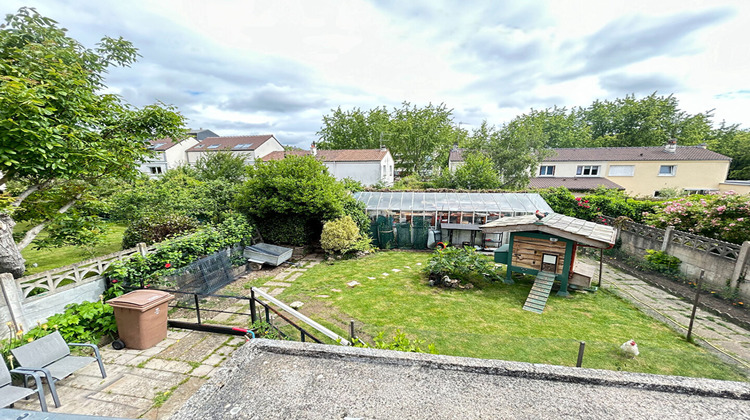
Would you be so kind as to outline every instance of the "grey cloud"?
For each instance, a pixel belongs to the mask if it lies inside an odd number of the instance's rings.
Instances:
[[[512,96],[508,96],[501,98],[497,103],[497,107],[502,108],[523,109],[525,113],[529,109],[541,109],[553,107],[553,106],[563,104],[566,102],[565,98],[558,96],[546,96],[542,97],[533,95],[529,93],[525,93]]]
[[[462,44],[460,49],[464,50],[467,54],[482,61],[491,61],[493,65],[505,63],[519,64],[541,59],[544,54],[544,42],[540,39],[531,39],[526,41],[520,42],[510,39],[510,34],[500,28],[481,28],[475,33],[470,35]]]
[[[220,105],[222,109],[238,111],[264,111],[282,113],[298,111],[309,109],[315,109],[327,106],[326,100],[319,95],[306,93],[300,90],[272,85],[266,85],[245,95],[240,92]]]
[[[676,56],[685,54],[694,48],[694,41],[690,36],[697,31],[715,24],[731,16],[733,12],[727,9],[714,9],[697,12],[686,12],[667,17],[649,17],[638,15],[621,18],[606,25],[596,33],[584,39],[582,44],[568,57],[567,67],[574,70],[561,73],[554,79],[567,80],[590,74],[596,74],[659,56]],[[575,48],[573,42],[578,43],[577,40],[563,45],[562,49]]]
[[[634,75],[623,73],[617,73],[615,74],[610,74],[600,77],[599,81],[601,87],[609,92],[611,96],[615,96],[619,97],[629,94],[640,94],[647,95],[657,91],[668,94],[676,91],[684,86],[674,78],[664,75],[656,74]]]

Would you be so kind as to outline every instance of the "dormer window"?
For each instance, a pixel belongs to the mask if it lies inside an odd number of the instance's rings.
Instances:
[[[579,176],[598,176],[599,174],[600,166],[598,165],[582,165],[577,167],[576,175]]]
[[[219,148],[220,145],[218,144],[213,144],[208,146],[208,149],[215,149]]]
[[[545,166],[540,166],[539,176],[554,176],[555,172],[555,166],[553,165],[543,165]]]

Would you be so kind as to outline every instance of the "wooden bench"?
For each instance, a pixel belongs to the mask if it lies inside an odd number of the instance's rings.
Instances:
[[[87,366],[93,361],[97,361],[103,378],[106,378],[106,374],[97,345],[92,344],[72,343],[66,343],[58,331],[55,332],[25,345],[11,350],[11,352],[22,370],[40,372],[47,381],[56,407],[61,407],[54,383]],[[69,346],[88,347],[93,349],[95,357],[81,356],[74,356],[70,354]]]

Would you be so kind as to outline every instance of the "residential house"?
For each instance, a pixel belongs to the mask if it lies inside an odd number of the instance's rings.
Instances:
[[[678,146],[673,139],[667,145],[659,147],[613,147],[591,148],[567,148],[551,149],[551,155],[542,161],[535,175],[530,181],[530,188],[541,188],[563,186],[575,192],[586,192],[601,186],[608,188],[624,189],[628,194],[642,196],[657,196],[662,189],[675,189],[692,193],[706,193],[731,189],[733,185],[725,182],[731,158],[706,149],[705,146]],[[452,171],[463,163],[462,149],[455,149],[450,154],[449,167]],[[743,185],[737,185],[738,191],[744,191]]]
[[[187,150],[187,160],[189,164],[195,165],[201,157],[208,153],[223,150],[230,151],[236,155],[243,156],[248,164],[254,164],[256,159],[260,159],[273,152],[284,151],[284,148],[278,140],[271,134],[264,135],[242,136],[214,137],[208,137]]]
[[[186,163],[186,150],[198,144],[198,140],[194,137],[189,137],[177,143],[170,138],[166,138],[150,141],[148,148],[156,152],[154,156],[142,162],[139,168],[139,170],[153,178],[157,177],[169,170]]]
[[[541,182],[539,177],[560,182],[566,187],[566,182],[575,183],[582,179],[593,180],[604,184],[608,181],[624,188],[628,194],[642,196],[658,196],[660,189],[674,189],[691,193],[705,193],[719,191],[720,184],[724,183],[729,169],[731,158],[706,149],[705,146],[679,146],[672,140],[664,147],[621,147],[552,149],[553,153],[542,162],[537,172],[537,179],[532,180],[532,184]]]
[[[309,151],[298,150],[294,151],[276,151],[265,156],[263,161],[278,160],[290,155],[300,156],[305,155],[312,155],[319,159],[328,169],[330,174],[339,179],[350,178],[360,182],[364,185],[371,185],[381,182],[389,186],[393,184],[394,178],[394,160],[389,150],[385,148],[375,149],[317,150],[314,143]]]

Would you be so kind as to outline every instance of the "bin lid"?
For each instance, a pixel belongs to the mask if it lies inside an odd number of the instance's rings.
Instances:
[[[168,293],[163,291],[153,290],[145,290],[136,290],[107,301],[112,307],[132,309],[144,312],[152,308],[168,301],[174,298],[174,295]]]

